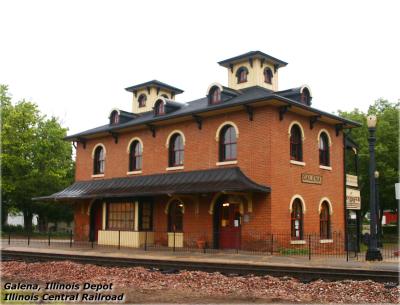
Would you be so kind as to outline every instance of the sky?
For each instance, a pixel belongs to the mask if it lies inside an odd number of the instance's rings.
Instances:
[[[184,93],[177,96],[177,101],[186,102],[205,96],[208,86],[215,81],[227,85],[227,71],[216,62],[253,50],[259,50],[290,63],[279,71],[279,90],[308,84],[312,90],[313,107],[330,112],[358,108],[364,111],[379,97],[395,102],[400,98],[400,1],[252,1],[215,1],[132,1],[37,1],[0,0],[0,84],[7,84],[14,102],[24,98],[37,103],[44,114],[58,117],[71,134],[108,123],[108,115],[113,107],[131,112],[131,93],[124,90],[128,86],[155,79],[183,89]]]

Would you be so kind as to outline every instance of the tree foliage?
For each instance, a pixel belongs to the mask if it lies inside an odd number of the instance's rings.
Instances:
[[[339,111],[339,115],[344,117],[361,123],[362,127],[351,130],[350,136],[359,146],[358,155],[359,153],[359,178],[362,202],[362,209],[364,213],[369,210],[369,161],[368,138],[369,134],[366,119],[368,115],[373,114],[377,115],[376,140],[376,145],[375,149],[376,155],[376,168],[379,172],[379,197],[381,212],[385,209],[397,210],[397,202],[395,198],[395,185],[399,180],[399,106],[400,102],[392,103],[384,99],[380,99],[370,106],[366,114],[358,109],[349,112]]]
[[[9,95],[7,86],[0,85],[1,113],[1,126],[2,148],[1,152],[2,174],[2,210],[5,215],[9,209],[16,209],[23,212],[26,226],[30,230],[32,214],[39,214],[39,221],[58,221],[62,219],[72,221],[72,213],[70,208],[59,203],[32,202],[33,197],[47,195],[58,191],[72,182],[73,178],[73,166],[71,144],[62,140],[66,135],[67,130],[61,126],[57,119],[53,117],[49,118],[41,114],[36,104],[25,100],[13,104]]]

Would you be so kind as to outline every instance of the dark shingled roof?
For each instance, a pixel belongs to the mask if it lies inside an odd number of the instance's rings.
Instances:
[[[287,65],[287,63],[260,51],[251,51],[246,53],[218,62],[221,66],[227,67],[231,64],[241,61],[244,59],[251,58],[260,58],[270,62],[279,67],[282,67]]]
[[[143,83],[139,84],[129,87],[125,88],[126,91],[132,92],[136,90],[150,86],[153,86],[163,88],[172,91],[176,94],[183,93],[184,91],[180,89],[169,85],[165,83],[161,82],[157,80],[153,80]]]
[[[207,96],[187,103],[179,103],[182,105],[180,108],[160,116],[155,116],[153,111],[142,113],[137,117],[127,122],[113,125],[105,125],[65,137],[66,140],[75,140],[99,133],[114,132],[118,132],[118,130],[134,126],[149,124],[167,120],[173,118],[191,115],[199,115],[206,112],[236,106],[250,104],[254,102],[272,100],[278,100],[283,102],[288,105],[308,110],[313,113],[337,120],[349,126],[360,126],[359,123],[317,109],[303,104],[290,97],[286,96],[290,90],[280,91],[284,93],[275,92],[259,86],[255,86],[238,90],[234,90],[235,93],[241,93],[226,100],[221,103],[209,105]],[[298,92],[297,87],[293,91]]]
[[[150,175],[133,177],[116,178],[100,180],[84,181],[78,181],[65,189],[59,192],[49,196],[33,198],[33,200],[57,200],[64,201],[77,199],[139,197],[155,195],[187,194],[232,191],[240,191],[259,192],[266,193],[270,192],[270,187],[264,186],[256,183],[251,180],[237,167],[223,168],[183,172]]]

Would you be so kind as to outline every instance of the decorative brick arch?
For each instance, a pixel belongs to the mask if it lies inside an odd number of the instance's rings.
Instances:
[[[320,129],[319,134],[318,132],[317,140],[318,146],[319,148],[320,137],[322,133],[325,133],[327,135],[329,147],[333,146],[332,145],[332,142],[331,137],[329,133],[326,129]]]
[[[333,207],[331,202],[328,197],[323,197],[320,201],[318,209],[318,214],[320,214],[321,213],[322,205],[323,202],[327,202],[329,207],[329,215],[332,215],[333,213]]]
[[[218,128],[216,132],[216,138],[215,138],[218,143],[219,141],[219,139],[220,133],[223,127],[227,126],[225,125],[229,125],[233,126],[236,132],[236,137],[239,138],[239,130],[237,126],[234,122],[230,121],[226,121],[222,123]]]
[[[164,210],[164,213],[168,215],[169,208],[171,203],[175,201],[179,201],[182,205],[183,203],[183,207],[182,211],[184,215],[185,211],[185,203],[179,196],[175,195],[173,196],[168,200]]]
[[[186,142],[184,134],[181,130],[173,130],[168,136],[166,140],[166,143],[165,144],[166,148],[169,148],[169,144],[170,140],[173,135],[177,134],[181,135],[183,141],[183,145],[185,146],[185,142]]]
[[[137,140],[141,145],[142,151],[142,153],[144,148],[143,143],[143,141],[138,137],[133,137],[129,142],[127,148],[127,152],[129,155],[130,149],[130,147],[133,142]]]
[[[95,145],[92,151],[91,155],[92,159],[94,159],[95,149],[96,151],[97,147],[101,146],[103,148],[104,152],[104,158],[106,158],[106,149],[104,144],[103,143],[99,143]]]
[[[306,212],[306,207],[304,199],[301,195],[297,194],[295,195],[291,198],[290,204],[289,207],[290,214],[292,212],[292,208],[293,204],[296,199],[299,199],[302,205],[303,214],[307,213]]]
[[[300,128],[302,136],[302,141],[306,140],[305,139],[305,134],[304,129],[300,122],[296,121],[292,121],[289,126],[288,131],[288,136],[290,139],[291,131],[291,130],[294,125],[298,125],[299,129]]]

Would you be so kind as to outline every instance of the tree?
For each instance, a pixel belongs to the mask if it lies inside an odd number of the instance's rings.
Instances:
[[[359,178],[362,202],[362,211],[364,215],[369,209],[369,173],[368,128],[366,122],[367,115],[374,114],[377,116],[376,143],[376,169],[380,172],[379,181],[379,197],[381,213],[381,218],[385,209],[398,210],[394,187],[395,183],[399,181],[399,170],[398,166],[399,146],[399,102],[393,103],[380,99],[370,106],[367,113],[364,113],[357,108],[350,112],[339,111],[339,115],[362,124],[361,128],[356,128],[350,131],[349,135],[359,146]]]
[[[48,118],[41,114],[36,104],[23,100],[13,105],[9,96],[7,86],[1,85],[0,89],[1,107],[1,126],[2,148],[1,154],[2,172],[2,204],[3,216],[11,208],[16,208],[23,212],[25,228],[31,231],[33,214],[37,213],[41,217],[52,217],[57,214],[62,213],[68,217],[71,211],[62,206],[33,202],[32,198],[58,191],[72,182],[73,164],[70,143],[61,140],[66,136],[66,129],[62,127],[56,118]]]

